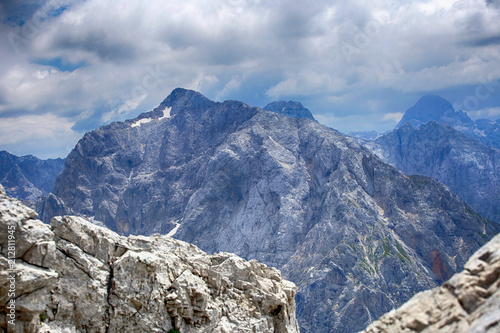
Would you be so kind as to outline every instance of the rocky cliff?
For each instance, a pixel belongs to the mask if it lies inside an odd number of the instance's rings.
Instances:
[[[19,157],[11,154],[5,151],[0,151],[0,182],[4,187],[8,195],[12,196],[16,198],[32,202],[35,202],[38,197],[49,194],[53,188],[58,174],[62,171],[64,163],[64,159],[54,159],[42,160],[30,155]]]
[[[0,239],[1,251],[0,295],[1,329],[10,332],[121,332],[166,332],[173,328],[185,333],[192,332],[290,332],[299,333],[295,315],[295,285],[282,279],[279,271],[254,261],[249,262],[228,252],[208,255],[193,245],[164,236],[131,236],[127,238],[78,217],[55,217],[49,226],[36,219],[36,213],[16,200],[8,198],[0,185]],[[15,311],[11,312],[11,300],[14,300]]]
[[[441,182],[446,185],[463,200],[471,205],[477,212],[494,221],[500,222],[500,150],[494,149],[466,136],[447,125],[440,124],[435,121],[415,127],[408,123],[378,138],[373,142],[365,143],[368,147],[386,162],[393,165],[405,173],[429,176]]]
[[[495,333],[500,331],[500,234],[474,254],[466,264],[463,271],[455,275],[439,288],[417,294],[412,299],[396,310],[390,312],[369,326],[363,333],[409,333],[414,332],[431,333],[466,333],[470,332],[479,333]]]
[[[409,177],[383,162],[353,140],[310,119],[292,118],[234,101],[216,103],[193,91],[176,89],[156,109],[133,120],[112,124],[86,134],[67,158],[66,167],[55,183],[53,202],[58,204],[45,211],[57,212],[58,207],[69,207],[76,213],[102,221],[110,228],[124,234],[141,234],[162,233],[195,244],[208,253],[222,251],[233,252],[247,259],[255,259],[282,270],[284,276],[298,284],[297,305],[299,322],[304,332],[353,332],[361,330],[371,321],[410,298],[416,292],[436,286],[461,269],[468,257],[498,231],[498,227],[477,214],[444,186],[426,177]]]

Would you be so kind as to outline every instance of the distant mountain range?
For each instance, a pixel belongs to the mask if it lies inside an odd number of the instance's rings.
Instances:
[[[463,200],[468,203],[479,213],[492,220],[500,223],[500,150],[493,148],[499,143],[498,138],[500,124],[485,120],[473,122],[466,114],[460,111],[454,111],[450,103],[438,96],[430,95],[420,99],[416,105],[407,110],[396,129],[378,137],[372,142],[367,142],[366,146],[386,162],[391,164],[407,174],[417,174],[431,177],[446,185]],[[487,123],[492,125],[480,133],[477,129]]]
[[[38,197],[49,194],[52,190],[57,176],[63,169],[64,159],[54,159],[42,160],[30,155],[19,157],[11,154],[5,151],[0,151],[0,182],[4,187],[8,195],[14,197],[34,203]]]
[[[500,118],[495,121],[486,119],[479,119],[474,121],[464,112],[460,110],[456,111],[450,102],[443,98],[435,95],[425,95],[415,105],[408,109],[396,127],[399,128],[408,123],[415,127],[418,127],[423,124],[433,121],[451,126],[456,130],[492,148],[500,149]],[[354,131],[347,134],[350,136],[360,139],[370,141],[374,140],[384,134],[373,131]]]
[[[281,102],[270,106],[271,112],[234,101],[216,103],[193,91],[176,88],[156,109],[131,120],[109,124],[86,134],[67,157],[64,169],[44,205],[44,218],[71,212],[102,221],[110,228],[122,234],[143,234],[162,233],[190,242],[211,253],[222,251],[235,253],[247,259],[257,259],[282,270],[284,277],[295,282],[299,288],[297,296],[297,316],[303,332],[357,332],[384,313],[407,300],[418,291],[436,286],[461,269],[469,255],[499,231],[499,225],[486,220],[444,186],[430,178],[422,176],[408,176],[382,161],[355,141],[312,120],[299,103]]]

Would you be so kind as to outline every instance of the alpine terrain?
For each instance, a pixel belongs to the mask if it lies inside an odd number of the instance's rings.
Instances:
[[[437,286],[462,269],[469,256],[499,231],[499,226],[480,216],[446,187],[426,176],[408,176],[382,161],[355,141],[310,119],[288,117],[280,106],[267,111],[235,101],[213,102],[193,90],[176,89],[155,109],[132,120],[111,124],[86,134],[67,158],[64,170],[57,179],[52,196],[43,206],[45,219],[63,210],[101,221],[112,230],[124,235],[162,233],[189,242],[210,253],[232,252],[246,259],[255,259],[281,270],[284,277],[297,285],[297,318],[303,332],[358,332],[386,312],[402,304],[417,292]]]

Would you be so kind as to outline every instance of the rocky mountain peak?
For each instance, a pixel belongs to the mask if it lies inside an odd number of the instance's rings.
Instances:
[[[434,119],[440,123],[442,123],[453,125],[468,124],[473,122],[464,111],[455,111],[451,103],[445,99],[436,95],[430,94],[424,96],[418,100],[416,104],[407,110],[400,122],[398,123],[397,127],[400,127],[408,122],[416,126],[426,123]]]
[[[301,103],[293,101],[275,101],[265,106],[263,109],[269,111],[285,115],[292,118],[303,118],[308,119],[315,120],[313,116],[310,111],[301,104]]]
[[[175,88],[170,94],[160,105],[160,107],[170,107],[174,109],[205,109],[217,103],[210,100],[200,93],[195,91],[182,88]]]

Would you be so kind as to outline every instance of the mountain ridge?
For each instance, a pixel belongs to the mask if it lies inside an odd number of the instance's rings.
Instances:
[[[469,203],[477,212],[494,221],[500,222],[500,195],[499,176],[500,150],[494,148],[495,144],[489,146],[478,140],[477,135],[470,135],[471,130],[479,126],[492,123],[488,120],[470,121],[467,127],[460,125],[455,121],[442,123],[443,119],[429,121],[425,123],[406,122],[401,125],[403,118],[395,129],[378,137],[373,142],[364,142],[365,146],[375,153],[386,162],[396,167],[403,172],[409,174],[418,174],[431,177],[445,184],[463,200]],[[438,99],[441,105],[451,105],[445,99],[435,96],[426,102]],[[483,140],[491,140],[493,136],[480,133]],[[451,113],[450,109],[441,108],[441,111]],[[417,110],[422,109],[415,106],[408,110]],[[491,127],[491,133],[495,133],[495,128]],[[410,111],[406,115],[413,117]],[[455,111],[454,115],[461,115]]]

